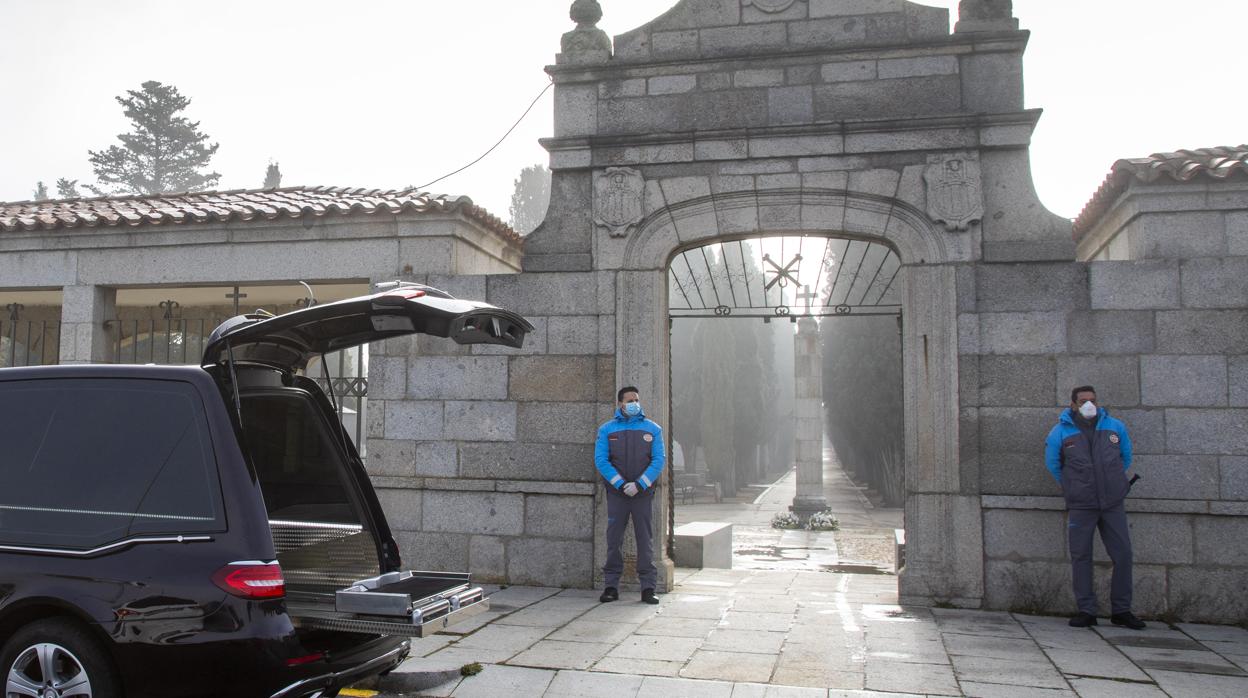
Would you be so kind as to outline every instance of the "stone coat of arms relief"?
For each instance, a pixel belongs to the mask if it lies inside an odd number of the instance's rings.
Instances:
[[[759,10],[766,13],[778,13],[784,11],[794,4],[797,0],[742,0],[742,6],[753,6]]]
[[[967,231],[972,223],[982,221],[984,213],[981,172],[979,162],[973,155],[959,155],[929,157],[929,165],[924,173],[927,197],[927,212],[933,221],[944,224],[948,231]]]
[[[596,225],[607,230],[611,237],[624,237],[644,218],[643,202],[645,182],[641,173],[636,169],[620,167],[610,167],[594,176],[593,219]]]

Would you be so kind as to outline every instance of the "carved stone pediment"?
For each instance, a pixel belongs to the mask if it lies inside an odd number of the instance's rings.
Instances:
[[[936,222],[944,224],[949,231],[965,231],[974,223],[982,220],[984,213],[981,172],[979,162],[974,156],[958,154],[931,158],[924,174],[926,185],[928,215]]]
[[[641,172],[635,169],[620,167],[610,167],[596,174],[594,179],[593,220],[596,225],[607,230],[611,237],[624,237],[644,218],[643,202],[645,182]]]

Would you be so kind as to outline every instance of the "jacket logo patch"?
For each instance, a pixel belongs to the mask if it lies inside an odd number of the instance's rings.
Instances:
[[[1118,444],[1120,441],[1120,437],[1116,433],[1112,433],[1109,435],[1109,439],[1112,444]]]
[[[651,434],[645,433],[642,438],[646,442],[651,442],[655,439],[654,438]]]

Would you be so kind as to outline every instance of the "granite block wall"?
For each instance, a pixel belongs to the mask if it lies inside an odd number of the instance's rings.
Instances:
[[[1043,465],[1043,441],[1076,384],[1095,384],[1101,403],[1129,426],[1135,449],[1133,472],[1142,476],[1127,501],[1135,556],[1137,613],[1196,620],[1235,622],[1248,619],[1248,558],[1242,541],[1248,528],[1248,469],[1248,414],[1243,398],[1248,391],[1248,329],[1241,297],[1243,257],[1038,264],[980,264],[959,279],[975,286],[961,310],[960,324],[974,328],[978,341],[964,343],[960,402],[964,418],[977,421],[975,452],[982,497],[987,607],[1072,612],[1064,504],[1059,489]],[[1106,609],[1109,560],[1097,541],[1098,588]]]
[[[368,469],[381,493],[408,567],[472,571],[477,581],[584,587],[594,584],[594,510],[602,495],[593,465],[593,445],[598,425],[610,417],[615,388],[613,275],[589,272],[428,278],[428,282],[461,297],[482,299],[524,314],[536,327],[520,350],[486,346],[463,347],[439,338],[397,339],[372,345]]]

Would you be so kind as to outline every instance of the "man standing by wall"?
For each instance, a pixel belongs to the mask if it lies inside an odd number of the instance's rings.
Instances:
[[[1131,613],[1132,593],[1132,551],[1124,502],[1130,487],[1125,472],[1130,467],[1132,456],[1131,442],[1125,425],[1098,406],[1093,386],[1080,386],[1072,390],[1070,408],[1064,411],[1047,438],[1045,451],[1046,465],[1061,487],[1068,510],[1068,531],[1074,591],[1078,612],[1068,623],[1075,628],[1097,625],[1097,599],[1093,587],[1093,535],[1097,529],[1113,565],[1111,585],[1111,622],[1136,630],[1147,627]]]
[[[656,595],[657,571],[653,560],[652,523],[653,495],[664,467],[666,457],[661,428],[643,414],[637,387],[628,386],[618,390],[615,417],[599,427],[595,449],[595,464],[606,485],[608,522],[607,533],[607,558],[603,569],[606,587],[600,597],[601,603],[618,600],[618,587],[623,568],[622,542],[629,519],[633,522],[637,551],[636,568],[642,592],[642,602],[658,604]]]

